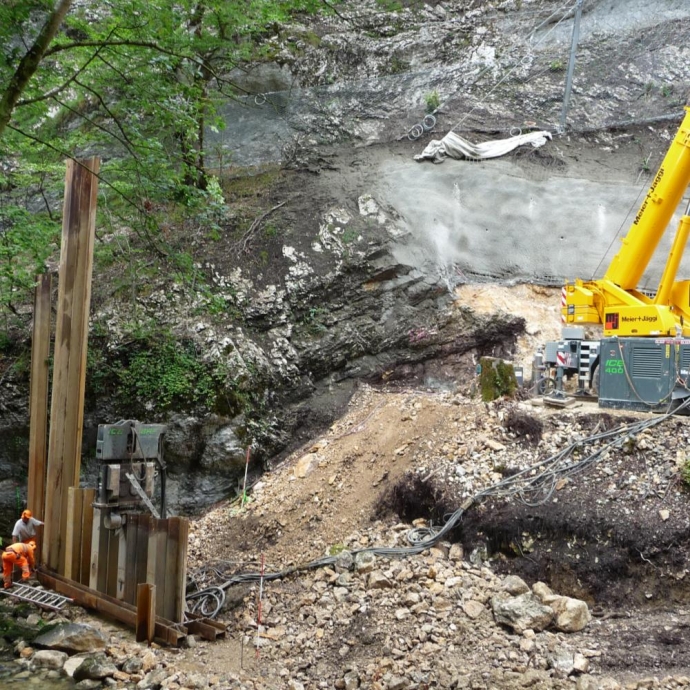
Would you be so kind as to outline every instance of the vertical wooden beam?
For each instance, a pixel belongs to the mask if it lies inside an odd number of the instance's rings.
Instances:
[[[127,517],[126,532],[127,530],[126,541],[126,550],[127,572],[125,580],[124,599],[127,603],[136,605],[137,588],[136,575],[136,564],[137,554],[136,550],[137,544],[137,536],[139,528],[139,520],[140,516],[137,514],[129,514]]]
[[[120,530],[107,529],[108,540],[107,545],[107,571],[106,582],[104,592],[115,599],[117,590],[118,567],[119,555],[119,536]],[[100,558],[103,559],[103,553]]]
[[[148,551],[152,516],[144,514],[139,515],[139,529],[137,534],[136,547],[136,562],[133,566],[131,574],[136,585],[147,582]]]
[[[166,587],[168,578],[167,546],[168,540],[168,529],[169,519],[158,520],[159,533],[156,548],[156,575],[155,582],[157,586],[157,615],[163,617],[163,613],[166,609],[166,603],[169,597],[169,592]]]
[[[179,540],[180,518],[176,517],[168,518],[166,558],[165,589],[166,593],[165,612],[165,617],[169,619],[177,622],[176,613],[176,605],[178,582],[178,577],[177,572]]]
[[[155,585],[148,583],[138,583],[137,588],[136,633],[136,642],[142,642],[145,640],[150,644],[154,638],[156,616],[155,612],[156,608],[156,589]]]
[[[189,533],[189,522],[187,518],[177,518],[180,520],[177,549],[177,559],[176,568],[177,579],[174,599],[175,603],[173,621],[181,623],[184,621],[184,617],[186,590],[188,531]]]
[[[67,514],[67,488],[79,484],[89,309],[90,305],[97,190],[97,178],[100,162],[97,157],[80,161],[68,160],[66,172],[61,252],[60,260],[54,366],[50,418],[47,471],[47,485],[51,488],[46,497],[43,560],[48,569],[63,573],[65,565],[65,533]]]
[[[100,591],[104,579],[103,574],[105,567],[100,567],[100,553],[103,540],[102,532],[106,531],[102,524],[103,520],[103,514],[101,509],[95,508],[93,512],[93,520],[91,546],[91,554],[89,569],[89,577],[88,584],[89,588]]]
[[[29,461],[28,486],[27,496],[29,508],[37,519],[43,520],[45,512],[45,500],[47,441],[49,370],[51,320],[51,292],[52,276],[46,273],[39,276],[35,292],[34,305],[29,407],[30,413]],[[37,554],[40,555],[41,542],[38,542]]]
[[[92,537],[94,518],[94,510],[93,505],[96,490],[93,488],[87,488],[83,490],[83,512],[81,550],[80,572],[78,581],[82,584],[88,586],[89,584],[91,559]]]
[[[157,564],[158,542],[161,535],[161,529],[160,524],[162,521],[158,519],[152,518],[147,552],[147,559],[146,582],[152,584],[156,584],[157,580]]]
[[[127,545],[128,541],[128,530],[126,522],[119,535],[119,545],[117,569],[117,589],[115,597],[119,600],[124,600],[125,594],[125,587],[128,575]]]
[[[68,487],[67,517],[65,541],[66,556],[65,557],[65,570],[64,577],[78,581],[81,562],[82,539],[87,538],[90,542],[91,534],[85,536],[82,531],[84,490],[73,487]]]

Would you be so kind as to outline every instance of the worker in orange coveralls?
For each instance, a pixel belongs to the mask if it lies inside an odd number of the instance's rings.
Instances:
[[[34,553],[36,546],[34,542],[30,542],[26,544],[20,543],[16,543],[6,547],[2,555],[4,589],[12,588],[12,576],[15,565],[20,567],[22,571],[22,580],[28,580],[35,565],[34,557]]]

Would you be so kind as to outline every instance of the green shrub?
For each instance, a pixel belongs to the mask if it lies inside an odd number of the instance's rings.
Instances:
[[[430,93],[426,94],[425,97],[426,109],[428,113],[432,113],[437,110],[441,103],[439,93],[435,90]]]
[[[213,378],[206,365],[199,359],[192,342],[179,342],[168,336],[160,340],[143,341],[139,350],[135,352],[126,366],[118,371],[120,386],[120,392],[125,399],[129,398],[145,406],[153,403],[157,409],[168,409],[174,404],[203,404],[211,408],[215,401],[215,384]]]

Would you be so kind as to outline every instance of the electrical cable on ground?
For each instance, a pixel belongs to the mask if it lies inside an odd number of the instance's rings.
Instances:
[[[689,397],[671,412],[582,438],[577,439],[555,454],[510,476],[466,499],[458,509],[446,518],[443,526],[412,529],[406,534],[410,547],[372,547],[350,551],[353,557],[362,552],[384,557],[404,557],[418,554],[434,546],[457,527],[466,511],[473,505],[487,498],[504,498],[515,497],[527,506],[543,505],[551,499],[559,480],[579,474],[642,432],[657,426],[683,410],[690,408]],[[323,557],[301,565],[294,566],[275,572],[257,572],[239,573],[232,575],[219,584],[194,592],[186,597],[188,611],[210,618],[216,617],[223,607],[225,600],[225,591],[235,585],[282,579],[290,575],[336,564],[339,557],[334,555]],[[575,452],[596,444],[594,450],[582,459],[572,459]]]

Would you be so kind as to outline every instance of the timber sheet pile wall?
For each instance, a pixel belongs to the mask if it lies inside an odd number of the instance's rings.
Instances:
[[[156,616],[175,622],[183,622],[185,599],[187,549],[189,524],[186,518],[174,517],[166,519],[156,519],[149,515],[126,515],[126,525],[118,529],[106,529],[103,511],[92,506],[95,489],[70,488],[67,541],[66,577],[129,604],[137,605],[137,584],[148,583],[156,585]]]
[[[149,516],[135,516],[121,529],[106,529],[104,515],[93,506],[96,490],[79,488],[88,330],[100,158],[67,161],[65,184],[49,438],[46,444],[51,318],[51,277],[39,276],[35,304],[31,378],[31,420],[28,494],[32,511],[45,522],[40,557],[42,583],[128,622],[136,622],[137,585],[149,582],[148,597],[156,602],[156,614],[167,622],[153,622],[148,614],[149,641],[154,633],[169,641],[177,641],[181,634],[177,628],[184,618],[188,522],[183,518],[155,520]],[[102,596],[96,596],[88,588],[97,590]]]

